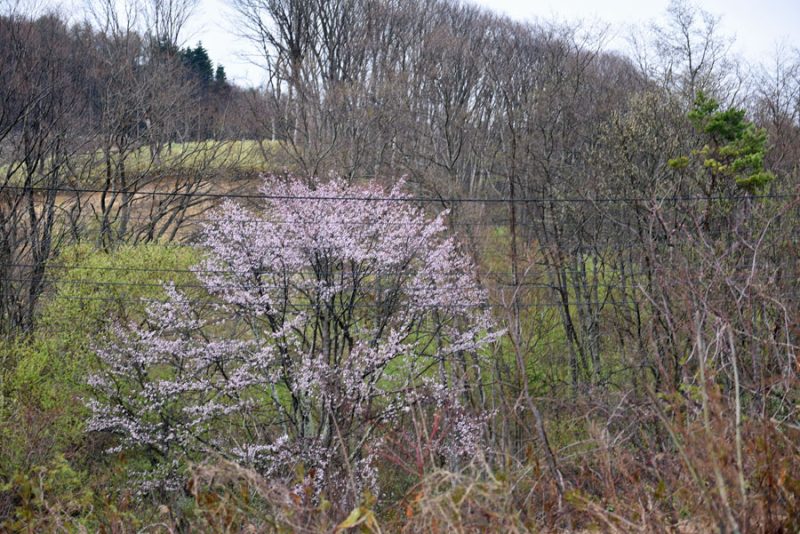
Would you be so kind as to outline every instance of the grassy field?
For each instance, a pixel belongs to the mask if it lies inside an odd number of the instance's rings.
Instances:
[[[208,140],[180,143],[163,144],[157,157],[152,153],[150,145],[142,145],[132,150],[121,153],[115,149],[107,156],[105,150],[97,150],[92,153],[77,154],[70,158],[69,165],[61,165],[61,170],[64,174],[64,180],[85,185],[93,184],[104,177],[107,171],[107,163],[111,164],[112,172],[116,174],[123,166],[128,176],[137,176],[165,173],[231,170],[241,173],[269,172],[274,169],[275,156],[279,149],[277,141],[261,140],[247,140],[221,141]],[[8,177],[8,184],[22,184],[26,171],[25,164],[17,165],[12,162],[4,162],[0,167],[0,176],[12,175]],[[39,171],[39,176],[44,176],[51,171],[51,165],[45,165]]]
[[[160,154],[160,162],[154,160],[148,146],[143,146],[126,156],[126,166],[134,172],[147,172],[154,168],[214,169],[227,168],[234,168],[245,171],[260,171],[268,167],[278,147],[277,142],[270,141],[242,140],[234,141],[201,141],[164,145]],[[97,154],[95,161],[102,161],[102,154]]]

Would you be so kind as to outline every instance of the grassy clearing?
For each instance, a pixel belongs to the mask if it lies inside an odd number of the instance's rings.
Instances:
[[[210,172],[228,170],[244,173],[267,172],[275,169],[274,161],[279,149],[279,142],[266,140],[235,140],[221,141],[208,140],[182,143],[171,143],[162,145],[156,156],[149,145],[142,145],[132,150],[121,152],[115,149],[108,154],[103,150],[75,155],[70,160],[68,165],[61,164],[59,169],[64,175],[63,180],[81,184],[95,184],[106,175],[110,167],[112,173],[116,175],[123,169],[131,177],[148,175],[169,174],[180,172]],[[11,174],[8,183],[22,185],[26,173],[26,166],[6,163],[0,166],[0,176]],[[53,170],[52,162],[48,162],[36,173],[43,178]]]
[[[143,146],[125,156],[125,166],[134,172],[147,172],[154,169],[188,169],[193,170],[234,168],[244,171],[261,171],[267,167],[278,148],[278,143],[272,141],[237,140],[233,141],[206,141],[179,143],[163,146],[158,159],[154,159],[149,146]],[[102,153],[95,155],[95,161],[102,160]]]

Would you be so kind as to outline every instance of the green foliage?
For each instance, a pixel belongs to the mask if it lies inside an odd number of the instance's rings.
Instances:
[[[125,269],[151,269],[156,266],[165,269],[185,269],[196,262],[196,254],[188,248],[170,248],[155,244],[121,248],[110,254],[96,251],[87,245],[67,248],[60,259],[61,266],[52,270],[59,276],[55,286],[55,295],[45,303],[33,338],[8,341],[3,348],[0,391],[0,414],[6,423],[23,412],[46,414],[50,425],[49,433],[54,449],[67,447],[80,437],[84,409],[79,397],[85,392],[85,379],[91,364],[91,345],[104,330],[115,321],[131,320],[142,316],[144,307],[143,298],[155,298],[163,294],[158,280],[182,282],[191,279],[192,273],[155,273],[147,270],[129,271]],[[5,428],[10,434],[23,435],[12,428]],[[4,451],[13,455],[14,447],[7,447]],[[0,455],[1,459],[15,463],[10,458]],[[5,440],[13,440],[13,435],[6,435]]]
[[[63,357],[53,339],[35,340],[22,339],[6,342],[1,349],[4,354],[0,371],[0,441],[3,445],[0,449],[0,484],[18,476],[27,476],[41,465],[46,465],[59,455],[79,448],[83,440],[83,429],[85,409],[79,397],[82,386],[75,383],[75,377],[81,374],[81,364]]]
[[[214,74],[212,63],[208,54],[200,41],[195,48],[188,47],[181,51],[181,56],[186,66],[200,82],[207,85],[212,81]]]
[[[147,244],[119,248],[110,253],[99,252],[90,246],[81,245],[65,249],[60,259],[64,269],[59,271],[55,296],[45,305],[40,322],[43,333],[50,331],[62,341],[85,348],[88,340],[95,340],[96,334],[112,322],[135,320],[142,317],[145,304],[142,299],[158,298],[164,294],[160,283],[173,282],[181,284],[194,282],[194,275],[187,269],[198,262],[198,254],[188,247]]]
[[[218,85],[225,85],[227,82],[227,76],[223,65],[218,65],[216,68],[214,77],[215,81]]]
[[[197,254],[192,249],[159,245],[142,245],[121,248],[109,254],[84,245],[67,248],[50,271],[56,279],[54,294],[45,302],[33,337],[6,341],[0,349],[0,445],[0,508],[3,502],[17,502],[13,518],[3,527],[14,530],[21,524],[35,524],[48,531],[54,524],[49,522],[83,514],[88,496],[83,480],[95,469],[108,476],[108,467],[92,467],[102,456],[86,453],[96,446],[83,431],[88,414],[82,398],[88,393],[86,379],[94,365],[92,346],[110,325],[118,321],[137,320],[143,316],[146,298],[159,298],[164,292],[159,282],[187,283],[194,278],[191,272],[179,272],[198,262]],[[123,469],[113,476],[123,480],[126,475]],[[152,269],[166,269],[158,273]]]
[[[10,531],[26,531],[33,532],[78,530],[80,519],[92,511],[93,492],[86,487],[86,476],[75,471],[63,456],[58,453],[52,461],[45,465],[37,466],[27,472],[18,471],[4,484],[0,485],[0,493],[11,495],[15,506],[11,516],[0,524],[0,528]]]
[[[701,149],[693,151],[692,156],[697,161],[702,161],[702,167],[715,178],[722,178],[722,185],[732,180],[736,188],[751,194],[761,194],[775,177],[764,168],[764,157],[767,146],[767,131],[757,127],[745,118],[745,109],[735,108],[721,110],[718,101],[700,92],[696,98],[693,109],[688,113],[688,117],[695,129],[706,137],[706,143]],[[688,168],[691,160],[686,155],[668,161],[671,167],[681,170]]]
[[[688,113],[688,117],[696,129],[711,135],[718,143],[725,142],[731,142],[741,137],[748,125],[745,119],[745,109],[731,108],[724,111],[719,111],[719,103],[714,99],[700,92],[695,101],[693,109]]]
[[[683,170],[687,168],[690,163],[690,159],[685,156],[679,156],[679,157],[668,160],[668,165],[673,168],[677,170]]]

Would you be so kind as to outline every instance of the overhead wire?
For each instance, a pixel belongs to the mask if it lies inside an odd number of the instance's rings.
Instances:
[[[298,195],[255,193],[245,193],[181,192],[152,190],[154,191],[127,191],[127,195],[170,197],[183,197],[221,199],[233,199],[303,201],[392,202],[436,203],[603,203],[630,202],[650,202],[663,203],[717,201],[727,200],[799,198],[797,193],[777,193],[734,195],[679,195],[667,197],[598,197],[594,198],[580,197],[528,197],[516,198],[442,197],[405,196],[392,197],[377,195],[360,196],[354,195],[327,196],[319,195]],[[0,193],[4,190],[12,190],[36,193],[70,193],[87,194],[120,193],[116,191],[96,188],[32,187],[6,185],[0,188]]]
[[[162,267],[145,267],[109,266],[54,264],[45,265],[45,270],[59,270],[77,273],[84,271],[95,272],[161,273],[180,274],[219,274],[240,275],[244,272],[231,269],[176,268]],[[595,269],[589,267],[585,269],[573,268],[562,268],[556,265],[538,263],[534,264],[542,270],[552,270],[558,273],[568,274],[611,275],[619,275],[628,278],[652,274],[657,271],[638,270],[622,272],[612,266]],[[0,264],[0,268],[32,269],[40,266],[32,263],[9,263]],[[491,277],[503,275],[511,275],[512,271],[485,270],[478,273],[482,277]],[[408,274],[403,271],[394,271],[382,270],[369,273],[371,275],[389,275]],[[525,282],[514,283],[510,281],[500,281],[494,280],[497,284],[510,286],[525,285]],[[749,266],[729,269],[734,272],[741,272],[748,273],[752,270]],[[529,273],[522,278],[528,278],[533,276]],[[538,276],[543,276],[546,274],[537,271]],[[300,272],[296,274],[304,274]]]

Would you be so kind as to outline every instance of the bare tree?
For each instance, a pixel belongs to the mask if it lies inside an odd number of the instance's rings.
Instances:
[[[633,52],[642,70],[650,79],[658,81],[662,86],[681,95],[687,106],[693,102],[697,93],[701,91],[732,103],[737,97],[740,83],[737,79],[738,64],[731,54],[733,39],[721,33],[719,17],[697,7],[688,0],[671,0],[665,24],[652,23],[648,34],[632,35]]]
[[[148,0],[144,6],[146,25],[151,38],[159,47],[176,49],[182,44],[181,35],[187,23],[198,5],[198,0]]]
[[[0,93],[0,160],[2,164],[0,211],[0,327],[5,335],[30,331],[33,325],[35,306],[45,286],[45,270],[47,263],[57,251],[63,229],[60,220],[68,202],[58,191],[66,176],[68,159],[81,148],[85,138],[76,134],[83,127],[81,116],[85,103],[77,83],[81,73],[81,50],[70,41],[65,24],[57,15],[45,15],[33,21],[15,12],[0,18],[0,47],[3,56],[1,64],[3,83]]]

